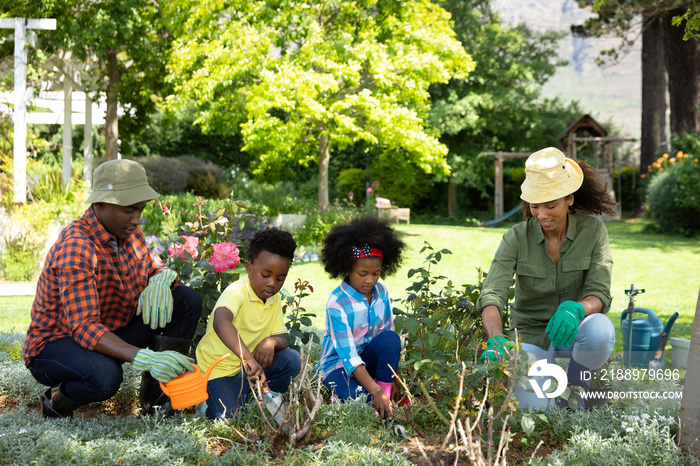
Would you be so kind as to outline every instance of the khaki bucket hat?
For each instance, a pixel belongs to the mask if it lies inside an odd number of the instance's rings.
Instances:
[[[531,204],[539,204],[553,201],[564,197],[577,191],[583,183],[583,173],[579,165],[573,160],[567,157],[559,150],[553,147],[548,147],[530,155],[525,164],[526,179],[521,186],[521,199]]]
[[[150,187],[144,167],[140,163],[126,159],[120,159],[104,162],[93,171],[93,188],[85,203],[97,203],[101,202],[125,206],[130,206],[141,202],[160,198],[159,194]]]

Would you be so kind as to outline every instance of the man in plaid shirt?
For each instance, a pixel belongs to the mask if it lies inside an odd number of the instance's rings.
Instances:
[[[140,393],[142,414],[153,414],[157,405],[168,415],[173,413],[169,400],[161,391],[158,381],[166,383],[175,376],[195,369],[189,356],[191,342],[201,311],[201,298],[197,292],[180,284],[174,271],[166,268],[157,256],[147,249],[145,238],[140,229],[141,214],[149,200],[157,199],[160,195],[149,186],[145,170],[141,164],[122,158],[104,163],[94,170],[92,191],[86,202],[91,204],[82,217],[65,228],[49,251],[39,280],[23,355],[26,366],[37,381],[50,387],[41,397],[43,417],[71,417],[77,407],[93,402],[109,399],[117,392],[123,379],[122,362],[132,362],[136,369],[144,371]]]

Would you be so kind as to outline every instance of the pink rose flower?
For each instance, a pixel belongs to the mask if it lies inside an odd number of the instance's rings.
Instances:
[[[240,261],[239,250],[233,243],[220,243],[214,244],[212,246],[214,252],[213,256],[208,259],[216,271],[223,272],[235,268]]]
[[[185,260],[185,251],[191,255],[194,260],[198,257],[198,252],[197,248],[199,244],[199,238],[192,236],[185,236],[185,244],[172,244],[168,249],[168,253],[172,256],[177,256]]]

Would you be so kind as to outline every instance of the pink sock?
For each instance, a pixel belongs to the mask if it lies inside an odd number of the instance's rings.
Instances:
[[[387,396],[391,399],[391,391],[393,383],[391,382],[385,382],[377,381],[377,383]]]

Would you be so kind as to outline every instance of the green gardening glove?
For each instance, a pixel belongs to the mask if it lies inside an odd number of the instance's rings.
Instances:
[[[133,360],[133,367],[139,371],[149,371],[154,378],[163,383],[167,383],[173,378],[184,373],[196,370],[192,359],[176,351],[170,350],[158,352],[148,349],[140,349],[136,354]]]
[[[175,271],[169,269],[165,269],[150,278],[148,286],[144,289],[139,297],[136,315],[141,315],[143,312],[143,321],[153,329],[164,327],[172,319],[173,305],[173,300],[170,286],[177,276]]]
[[[574,341],[579,329],[579,321],[585,317],[585,309],[580,303],[573,301],[564,301],[559,306],[557,310],[550,320],[545,330],[555,347],[566,348],[570,346]]]
[[[507,356],[506,349],[512,348],[514,344],[509,338],[504,335],[496,335],[491,337],[487,341],[487,349],[482,353],[480,358],[482,363],[496,362]]]

